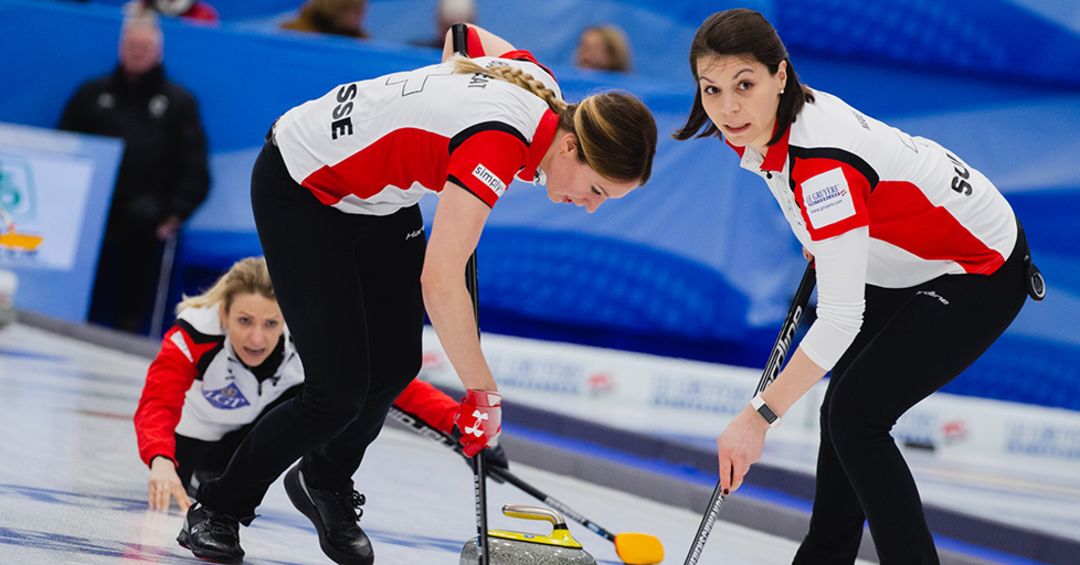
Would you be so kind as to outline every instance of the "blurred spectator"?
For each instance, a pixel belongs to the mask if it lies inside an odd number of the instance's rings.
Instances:
[[[90,321],[138,333],[147,326],[166,243],[173,244],[180,226],[204,200],[210,187],[206,142],[195,98],[185,89],[166,79],[162,62],[163,36],[153,13],[136,9],[124,21],[119,48],[119,63],[111,74],[81,84],[66,106],[59,124],[60,129],[122,138],[125,143],[101,251],[90,314]]]
[[[171,17],[177,17],[204,23],[216,23],[220,20],[217,11],[209,4],[202,0],[138,0],[144,8],[151,9],[164,16]]]
[[[631,68],[631,58],[629,44],[624,33],[619,27],[611,25],[587,27],[580,36],[578,47],[575,54],[575,65],[580,68],[620,72],[629,72]]]
[[[435,35],[429,39],[412,42],[414,45],[442,49],[446,38],[446,33],[454,23],[475,23],[477,10],[475,0],[439,0],[436,8],[435,21]]]
[[[367,4],[367,0],[307,0],[301,8],[298,17],[282,24],[280,28],[285,29],[307,32],[338,35],[362,39],[370,36],[363,30],[363,22]]]

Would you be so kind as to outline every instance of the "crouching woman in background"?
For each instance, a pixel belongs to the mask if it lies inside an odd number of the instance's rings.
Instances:
[[[165,335],[159,352],[151,364],[134,419],[140,457],[149,466],[148,499],[150,508],[166,511],[175,497],[179,507],[186,511],[199,483],[222,473],[236,449],[256,421],[279,404],[300,392],[305,374],[283,319],[262,257],[239,260],[203,294],[184,298],[176,308],[177,320]],[[414,380],[396,400],[394,405],[442,431],[451,433],[458,403],[429,384]],[[499,453],[500,462],[505,468],[505,456]]]

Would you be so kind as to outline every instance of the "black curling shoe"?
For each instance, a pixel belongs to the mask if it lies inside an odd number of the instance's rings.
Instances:
[[[335,492],[313,488],[306,484],[304,475],[297,464],[286,473],[283,485],[292,504],[313,523],[317,531],[321,549],[331,559],[338,564],[359,565],[372,565],[375,561],[370,539],[359,526],[358,522],[363,512],[361,508],[365,501],[365,496],[354,490]]]
[[[178,543],[183,547],[189,549],[198,558],[221,563],[241,563],[245,553],[239,542],[239,520],[229,515],[212,511],[196,502],[188,510],[181,530],[177,538]]]

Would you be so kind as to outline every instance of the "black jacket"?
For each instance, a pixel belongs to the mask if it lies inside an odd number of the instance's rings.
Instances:
[[[185,221],[204,200],[209,190],[209,176],[206,141],[195,98],[187,90],[165,79],[163,67],[159,65],[135,83],[129,83],[119,65],[113,73],[82,84],[65,107],[59,127],[66,130],[122,138],[125,146],[109,217],[110,229],[151,231],[171,215]]]

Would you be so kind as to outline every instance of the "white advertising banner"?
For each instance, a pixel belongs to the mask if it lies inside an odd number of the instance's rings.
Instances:
[[[620,428],[657,435],[692,438],[715,437],[732,418],[746,406],[760,378],[761,372],[751,369],[559,343],[485,334],[483,338],[485,355],[506,400],[573,416]],[[461,388],[460,384],[432,329],[426,328],[422,377],[437,384]],[[781,426],[770,432],[773,437],[803,437],[816,431],[817,392],[806,396],[790,410]]]
[[[745,407],[761,376],[758,370],[574,345],[487,334],[483,338],[485,355],[506,400],[633,431],[685,440],[701,445],[712,442],[734,416]],[[1080,461],[1080,412],[937,393],[916,406],[900,419],[892,433],[901,444],[931,450],[938,456],[966,458],[1024,456],[1063,461]],[[818,430],[818,409],[828,381],[821,381],[786,414],[780,426],[769,433],[774,442],[795,447],[816,445]],[[425,328],[422,377],[437,384],[460,388],[460,383],[431,328]]]

